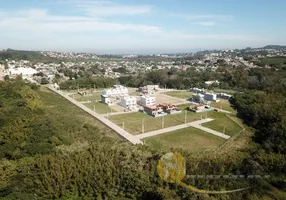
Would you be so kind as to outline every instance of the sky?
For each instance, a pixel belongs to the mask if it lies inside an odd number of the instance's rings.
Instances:
[[[158,53],[169,53],[190,52],[208,49],[230,49],[250,47],[260,47],[271,44],[286,45],[286,0],[281,0],[0,0],[0,49],[10,48],[15,49],[30,50],[91,52],[100,53],[117,54]]]

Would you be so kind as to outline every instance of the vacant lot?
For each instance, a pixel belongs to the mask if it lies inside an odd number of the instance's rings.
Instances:
[[[91,94],[93,95],[83,96],[82,96],[78,94],[69,95],[70,97],[75,99],[76,100],[80,102],[94,101],[98,101],[101,100],[101,92],[95,92],[93,93]]]
[[[225,126],[225,134],[231,136],[237,133],[243,129],[239,126],[225,115],[224,113],[210,112],[208,114],[208,117],[215,119],[215,120],[212,121],[207,123],[202,124],[202,126],[207,127],[211,129],[215,130],[219,132],[223,132]],[[233,118],[235,118],[234,116]]]
[[[231,107],[231,105],[229,101],[224,99],[220,99],[220,101],[218,102],[213,102],[212,101],[211,106],[215,107],[219,109],[221,109],[232,112],[236,111]]]
[[[144,142],[148,145],[150,145],[158,149],[169,149],[171,148],[180,149],[192,152],[202,152],[200,151],[215,149],[220,145],[227,140],[225,140],[221,138],[194,128],[191,127],[167,133],[144,139]]]
[[[182,111],[182,113],[172,115],[168,115],[163,117],[157,118],[152,117],[146,114],[140,112],[124,114],[111,116],[110,120],[116,124],[122,127],[124,121],[125,130],[132,134],[141,134],[142,132],[142,124],[144,124],[144,132],[148,132],[160,129],[164,126],[164,128],[165,128],[178,125],[183,124],[185,120],[185,111]],[[201,119],[201,114],[197,114],[186,110],[187,116],[185,121],[190,122]]]
[[[111,108],[105,104],[104,104],[100,102],[92,102],[90,103],[85,103],[84,105],[89,108],[93,110],[95,109],[95,112],[99,114],[104,114],[112,112],[117,112]]]
[[[165,103],[176,104],[181,104],[185,102],[186,101],[182,99],[182,100],[175,98],[170,97],[172,96],[165,95],[162,93],[163,94],[157,93],[156,94],[156,103],[159,104]]]
[[[58,95],[53,93],[44,87],[41,87],[41,91],[39,91],[40,96],[42,101],[46,108],[46,114],[51,115],[55,118],[55,122],[59,122],[55,126],[59,127],[59,132],[65,132],[65,136],[70,139],[79,142],[83,142],[87,140],[91,143],[97,137],[101,136],[103,133],[111,137],[120,140],[122,139],[113,131],[105,126],[93,117],[65,99]],[[89,132],[90,127],[98,127],[90,135],[90,130]]]
[[[188,91],[183,90],[181,91],[172,91],[166,92],[166,96],[167,95],[178,98],[183,99],[188,99],[192,97],[193,95],[193,93]]]

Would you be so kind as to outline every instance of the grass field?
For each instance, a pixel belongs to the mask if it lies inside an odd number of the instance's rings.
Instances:
[[[93,101],[97,101],[101,100],[101,92],[96,92],[91,95],[89,96],[82,96],[78,94],[70,95],[69,95],[70,97],[75,99],[76,100],[80,102],[83,101],[89,101],[87,100]]]
[[[125,130],[126,130],[132,134],[141,134],[142,132],[142,120],[144,120],[144,132],[154,131],[155,130],[162,129],[163,117],[157,118],[152,117],[146,114],[139,112],[135,112],[137,113],[130,113],[126,114],[116,115],[110,117],[110,120],[116,124],[122,127],[124,121]],[[185,120],[185,113],[183,110],[182,113],[172,115],[168,115],[164,117],[164,128],[165,128],[178,125],[183,124]],[[193,112],[187,111],[187,122],[190,122],[201,119],[201,114],[197,114]]]
[[[211,129],[215,130],[219,132],[223,132],[225,125],[225,134],[232,136],[242,130],[243,129],[239,126],[225,115],[224,113],[210,112],[208,114],[209,119],[210,118],[216,119],[210,122],[202,124],[202,126],[207,127]],[[235,118],[234,116],[233,118]]]
[[[171,148],[180,149],[192,152],[200,152],[206,150],[214,149],[216,148],[224,142],[226,141],[225,139],[218,137],[202,131],[201,130],[190,127],[190,128],[183,129],[172,132],[167,133],[144,139],[145,144],[150,145],[156,148],[157,149],[169,149]]]
[[[54,120],[60,124],[57,126],[65,132],[65,136],[73,140],[80,142],[87,140],[89,142],[93,140],[96,136],[101,138],[103,132],[107,135],[118,140],[122,139],[113,131],[105,126],[93,117],[88,114],[84,111],[58,95],[51,92],[47,89],[45,87],[41,87],[41,89],[39,92],[42,101],[46,108],[46,114],[51,115],[57,120]],[[95,127],[99,130],[95,130],[91,135],[84,127],[85,124]]]
[[[193,95],[193,93],[188,91],[183,90],[181,91],[172,91],[166,92],[166,96],[167,95],[178,98],[183,99],[188,99],[192,97]]]
[[[112,112],[117,112],[111,108],[107,105],[100,102],[93,102],[91,103],[85,103],[84,105],[89,108],[93,110],[94,108],[95,110],[95,112],[99,114],[104,114]]]
[[[282,58],[284,57],[275,57],[271,58],[262,58],[258,60],[263,64],[268,65],[273,65],[277,67],[279,67],[286,66],[286,57]]]
[[[220,101],[218,102],[213,102],[212,101],[211,106],[215,107],[219,109],[221,109],[232,112],[236,111],[231,107],[231,105],[229,101],[224,99],[220,99]]]

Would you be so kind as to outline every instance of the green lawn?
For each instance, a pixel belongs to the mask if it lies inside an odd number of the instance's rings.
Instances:
[[[95,112],[97,112],[99,114],[104,114],[112,112],[117,112],[111,108],[107,105],[100,102],[91,102],[93,103],[89,103],[83,104],[87,107],[93,110],[95,107]]]
[[[76,100],[80,102],[83,101],[89,101],[87,100],[93,101],[97,101],[101,100],[101,92],[96,92],[91,95],[89,96],[82,96],[78,94],[70,95],[69,95],[70,97],[75,99]]]
[[[144,139],[145,144],[150,145],[158,149],[169,149],[171,148],[180,149],[192,152],[200,152],[206,150],[214,149],[216,148],[224,142],[226,141],[225,139],[221,138],[194,128],[190,127],[172,132],[166,133],[152,137]]]
[[[206,123],[202,124],[202,126],[207,127],[211,129],[215,130],[219,132],[223,132],[225,125],[225,134],[232,136],[242,130],[243,129],[239,126],[225,115],[224,113],[213,112],[209,112],[207,117],[215,119],[213,121]],[[234,116],[233,118],[235,118]]]
[[[181,91],[172,91],[166,92],[166,95],[173,96],[171,97],[176,97],[182,99],[188,99],[192,97],[193,95],[193,93],[188,91],[183,90]]]
[[[231,107],[231,105],[229,101],[224,99],[220,99],[220,101],[218,102],[213,102],[212,101],[211,106],[215,107],[219,109],[221,109],[232,112],[236,111]]]
[[[157,130],[162,128],[162,125],[163,117],[156,118],[140,112],[135,112],[137,113],[130,113],[126,114],[116,115],[110,117],[110,120],[116,124],[122,127],[124,121],[125,130],[126,130],[132,134],[141,134],[142,132],[142,120],[144,120],[144,132],[147,132]],[[182,113],[171,115],[164,116],[164,128],[165,128],[178,125],[183,124],[185,120],[185,111],[182,111]],[[202,119],[201,118],[201,114],[197,114],[193,112],[187,111],[186,110],[187,116],[187,122],[189,122]]]

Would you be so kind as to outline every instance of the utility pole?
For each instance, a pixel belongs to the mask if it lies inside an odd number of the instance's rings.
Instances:
[[[223,129],[223,134],[225,134],[226,124]]]
[[[142,119],[142,133],[144,133],[144,119]]]
[[[164,115],[162,118],[162,130],[164,127]]]
[[[74,98],[74,93],[73,95],[73,100]]]
[[[125,125],[124,120],[122,124],[123,130],[125,129]]]
[[[185,123],[187,123],[187,110],[185,110]]]
[[[93,105],[93,110],[95,113],[95,105]]]

